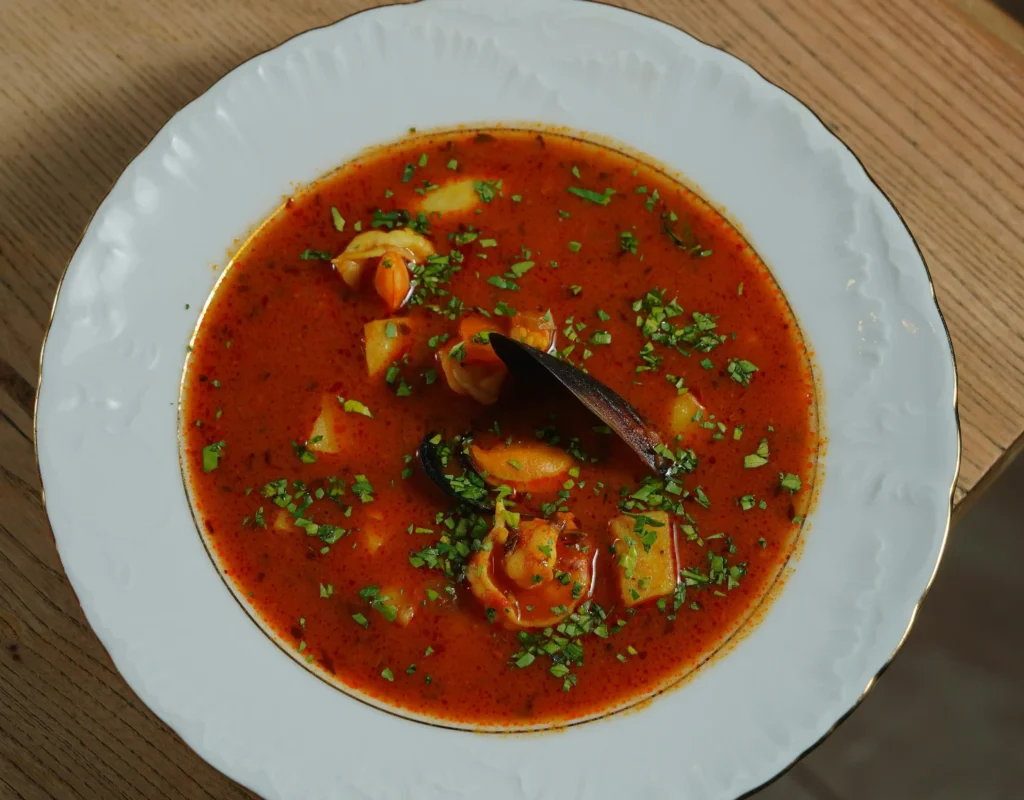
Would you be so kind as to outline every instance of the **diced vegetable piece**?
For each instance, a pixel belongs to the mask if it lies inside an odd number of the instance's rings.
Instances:
[[[704,408],[697,400],[692,392],[687,391],[672,400],[669,426],[672,434],[686,437],[706,414],[703,413]]]
[[[378,595],[380,604],[392,607],[395,611],[386,611],[385,615],[389,618],[394,615],[393,623],[405,627],[410,623],[416,612],[415,604],[409,592],[402,592],[398,586],[389,585],[380,588]]]
[[[377,292],[390,312],[397,311],[404,303],[409,293],[410,287],[410,276],[406,261],[402,254],[397,251],[389,251],[381,257],[375,275],[374,284]]]
[[[566,479],[574,461],[573,457],[564,450],[542,442],[530,442],[514,441],[508,444],[502,442],[491,448],[485,448],[475,442],[469,448],[470,459],[475,469],[484,475],[484,481],[493,486],[506,484],[518,492],[556,492]]]
[[[477,179],[470,178],[450,181],[444,184],[440,188],[427,192],[424,196],[418,210],[428,213],[439,213],[444,214],[468,212],[481,204],[481,199],[475,189]]]
[[[408,319],[398,318],[389,318],[366,323],[364,330],[367,369],[370,376],[376,376],[385,372],[390,365],[410,349],[412,345],[412,331]]]
[[[376,555],[384,545],[386,536],[386,530],[383,526],[384,514],[378,509],[371,507],[364,510],[365,519],[359,526],[361,530],[363,542],[368,552],[372,555]]]
[[[319,453],[334,454],[340,452],[340,442],[336,432],[336,422],[337,414],[340,410],[337,399],[334,395],[324,395],[321,404],[321,413],[314,422],[307,441],[310,442],[308,449]]]
[[[373,530],[365,530],[363,533],[363,541],[368,552],[372,555],[378,554],[384,543],[384,539],[380,534]]]
[[[291,514],[285,509],[282,508],[277,510],[272,525],[272,529],[279,532],[288,532],[296,530]]]
[[[609,521],[615,552],[622,600],[629,608],[673,593],[678,579],[673,548],[672,529],[666,512],[657,511],[634,515],[618,515]]]

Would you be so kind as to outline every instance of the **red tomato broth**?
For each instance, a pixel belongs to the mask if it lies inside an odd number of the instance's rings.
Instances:
[[[791,552],[813,489],[819,442],[810,358],[788,306],[766,267],[732,226],[690,191],[637,159],[569,137],[518,130],[429,134],[371,152],[298,193],[250,239],[233,262],[205,312],[186,368],[182,426],[193,501],[213,558],[253,611],[295,654],[341,685],[393,707],[461,726],[513,727],[563,723],[603,713],[645,698],[677,679],[713,652],[760,604]],[[748,565],[738,586],[690,589],[674,620],[651,604],[627,614],[619,597],[607,521],[619,513],[620,486],[638,487],[648,470],[620,441],[592,430],[599,422],[506,381],[499,404],[488,407],[452,392],[438,367],[436,381],[427,386],[422,373],[436,366],[423,342],[436,333],[456,335],[458,323],[417,305],[401,310],[416,334],[413,363],[401,371],[413,394],[400,398],[382,376],[368,376],[363,353],[363,324],[389,316],[369,279],[350,290],[327,262],[298,258],[307,249],[339,254],[353,237],[357,219],[367,231],[375,210],[411,208],[424,179],[440,184],[456,175],[503,180],[501,193],[480,212],[431,218],[430,240],[445,254],[449,235],[471,224],[481,231],[478,240],[459,247],[466,259],[447,287],[470,309],[505,302],[521,312],[552,311],[561,350],[567,316],[586,323],[572,360],[595,329],[612,333],[611,344],[590,347],[586,369],[630,401],[657,428],[665,432],[676,391],[664,375],[676,375],[727,430],[692,428],[683,443],[700,458],[696,471],[680,479],[686,491],[702,486],[711,507],[684,500],[704,542],[688,541],[674,520],[677,566],[707,570],[707,551],[723,552],[728,542],[707,537],[722,531],[736,548],[728,562]],[[554,412],[564,441],[574,434],[599,464],[580,464],[582,482],[566,503],[596,547],[592,600],[627,625],[607,638],[584,637],[584,665],[571,669],[578,682],[567,692],[541,657],[525,669],[508,665],[519,646],[516,631],[489,622],[480,603],[460,584],[450,596],[442,573],[410,564],[409,554],[437,541],[437,534],[407,533],[410,524],[438,531],[435,515],[449,504],[418,468],[407,480],[400,476],[425,431],[485,431],[495,423],[526,438]],[[686,356],[656,345],[664,360],[657,372],[636,373],[644,341],[631,304],[657,285],[686,309],[715,315],[726,340],[711,353]],[[278,508],[259,489],[281,477],[315,486],[327,476],[365,475],[374,488],[374,502],[362,503],[348,491],[351,517],[325,499],[313,504],[314,518],[354,530],[321,553],[322,542],[295,526],[284,532],[273,527]],[[291,443],[307,440],[325,393],[361,400],[374,416],[336,413],[343,452],[303,464]],[[367,586],[399,587],[416,612],[407,628],[389,622],[358,595]],[[662,210],[672,209],[710,256],[696,257],[678,247],[663,229]],[[534,265],[511,292],[484,282],[522,260],[527,247]],[[729,358],[747,359],[759,367],[747,387],[729,378],[725,366]],[[605,206],[566,192],[569,186],[617,190]],[[742,463],[764,437],[769,441],[769,464],[750,470]],[[220,440],[226,445],[215,470],[203,473],[202,448]],[[804,486],[794,495],[780,488],[780,473],[799,474]],[[619,233],[634,232],[639,253],[623,252]],[[743,511],[737,499],[752,494],[768,506]],[[267,528],[242,526],[262,505]],[[425,152],[427,161],[406,184],[401,176]],[[346,221],[344,232],[334,228],[332,205]],[[376,553],[369,546],[371,533],[384,540]],[[646,209],[656,187],[661,199]]]

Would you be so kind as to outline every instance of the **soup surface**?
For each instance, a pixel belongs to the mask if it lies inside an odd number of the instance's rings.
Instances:
[[[766,267],[729,223],[687,189],[636,158],[555,133],[490,130],[423,135],[371,152],[294,195],[239,252],[205,311],[186,366],[182,411],[183,449],[192,498],[207,546],[237,596],[295,658],[342,688],[399,710],[456,725],[503,728],[563,723],[609,712],[649,696],[682,676],[723,643],[762,601],[791,552],[813,490],[818,442],[811,363],[795,321]],[[608,427],[551,384],[512,379],[488,342],[491,331],[506,335],[581,367],[629,401],[659,433],[669,476],[656,476]],[[436,431],[428,449],[443,462],[449,494],[430,481],[415,455],[422,439]]]

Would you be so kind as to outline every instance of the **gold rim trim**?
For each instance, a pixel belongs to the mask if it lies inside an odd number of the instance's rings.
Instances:
[[[858,164],[871,184],[893,209],[912,242],[924,268],[932,299],[946,338],[953,370],[953,409],[957,435],[957,450],[956,463],[950,488],[945,527],[935,567],[913,609],[903,634],[888,658],[872,677],[852,706],[816,741],[799,754],[773,777],[739,796],[737,800],[747,798],[778,780],[834,733],[862,703],[879,678],[888,668],[906,641],[924,600],[932,586],[947,545],[953,516],[953,499],[962,463],[962,436],[958,405],[959,379],[955,353],[947,324],[936,296],[934,279],[920,246],[902,214],[857,155],[844,140],[832,131],[818,114],[799,98],[767,77],[756,68],[729,52],[673,25],[643,12],[612,6],[603,0],[588,0],[597,4],[615,8],[621,12],[637,15],[669,28],[737,61],[759,78],[797,103],[813,116]],[[38,423],[39,401],[43,384],[43,364],[46,346],[69,267],[96,215],[125,172],[180,113],[222,81],[251,61],[284,46],[306,33],[326,29],[379,9],[399,7],[403,3],[388,3],[358,11],[329,23],[304,30],[243,60],[190,101],[182,106],[143,145],[109,186],[79,235],[59,279],[40,349],[38,375],[33,410],[33,447],[44,515],[60,561],[60,553],[46,507],[45,487],[40,467],[38,445]],[[96,639],[113,664],[113,659],[97,634]],[[73,594],[81,609],[81,604],[72,586]]]
[[[659,697],[682,687],[695,678],[709,663],[727,655],[733,645],[740,641],[762,622],[768,607],[776,600],[789,568],[798,555],[809,524],[807,520],[816,505],[827,442],[822,440],[822,389],[819,372],[796,314],[770,267],[750,244],[741,228],[727,213],[701,194],[698,186],[685,180],[685,176],[671,174],[667,166],[626,145],[599,134],[537,123],[516,122],[502,124],[470,123],[421,131],[366,148],[354,157],[297,189],[292,196],[312,190],[316,185],[350,164],[401,142],[476,131],[505,131],[538,133],[570,139],[607,150],[642,165],[692,194],[700,204],[721,216],[743,240],[780,293],[787,312],[796,328],[807,360],[814,393],[814,403],[811,427],[817,438],[813,475],[809,483],[809,499],[802,509],[803,520],[787,545],[785,557],[757,600],[705,653],[670,676],[651,691],[590,715],[545,723],[502,726],[487,724],[476,726],[418,713],[383,701],[348,685],[318,664],[306,660],[270,626],[244,594],[242,588],[228,579],[212,541],[207,535],[197,510],[186,460],[185,436],[185,395],[188,372],[196,340],[214,298],[232,268],[255,237],[276,219],[288,201],[284,201],[245,237],[211,288],[190,336],[179,383],[177,407],[177,436],[179,469],[190,513],[197,533],[215,569],[231,595],[254,624],[292,661],[330,687],[363,704],[405,720],[443,729],[469,733],[513,735],[555,733],[587,723],[599,721],[642,708]]]

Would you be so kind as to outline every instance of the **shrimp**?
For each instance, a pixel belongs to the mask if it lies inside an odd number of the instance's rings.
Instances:
[[[518,515],[507,512],[499,499],[496,505],[495,523],[485,540],[484,547],[471,558],[468,573],[470,588],[475,597],[507,627],[514,629],[546,627],[557,624],[571,614],[590,592],[592,576],[592,556],[588,557],[587,536],[578,530],[572,515],[557,515],[553,520],[533,519],[520,521]],[[515,533],[509,530],[510,521],[515,524]]]
[[[332,263],[348,286],[355,288],[359,285],[365,265],[370,259],[379,258],[389,253],[400,255],[406,263],[423,263],[436,252],[432,243],[423,236],[407,228],[400,228],[390,231],[372,230],[361,233],[354,237],[342,253],[332,259]]]

